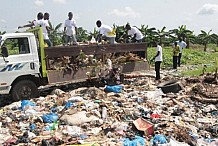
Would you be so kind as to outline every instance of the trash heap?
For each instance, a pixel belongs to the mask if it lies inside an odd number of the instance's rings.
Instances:
[[[143,146],[147,145],[151,146],[155,145],[164,146],[208,146],[218,146],[218,103],[214,100],[218,100],[218,86],[217,82],[212,82],[208,83],[205,79],[209,76],[204,76],[197,78],[183,78],[172,85],[166,84],[161,86],[153,81],[153,77],[139,73],[126,75],[124,84],[120,85],[107,86],[98,88],[94,87],[85,87],[66,92],[56,88],[51,94],[43,97],[15,102],[0,109],[0,145],[20,145],[24,144],[49,146],[58,145],[77,145],[96,146],[100,145],[111,146],[136,146],[138,145]],[[181,87],[176,91],[165,93],[161,90],[168,87],[170,91],[175,85]],[[211,97],[213,102],[209,102]]]

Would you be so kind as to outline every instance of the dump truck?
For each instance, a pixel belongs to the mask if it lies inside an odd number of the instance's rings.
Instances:
[[[42,28],[38,27],[26,32],[16,33],[8,33],[1,35],[0,40],[0,95],[10,95],[10,97],[15,100],[34,98],[39,96],[39,87],[52,84],[72,82],[76,82],[87,79],[87,72],[91,72],[97,68],[101,68],[99,64],[92,66],[82,66],[80,67],[77,63],[77,67],[73,66],[76,64],[71,64],[71,67],[67,67],[67,63],[63,64],[64,61],[62,59],[62,69],[57,67],[54,69],[55,66],[54,63],[63,58],[69,56],[68,61],[74,59],[82,54],[89,55],[97,55],[101,57],[101,62],[104,62],[105,60],[104,56],[109,53],[116,54],[134,51],[145,51],[145,55],[147,52],[146,43],[114,44],[82,44],[74,46],[64,46],[44,47],[46,46],[44,42],[42,32]],[[147,61],[129,62],[120,63],[121,72],[123,73],[149,69]],[[66,65],[64,68],[63,65]]]

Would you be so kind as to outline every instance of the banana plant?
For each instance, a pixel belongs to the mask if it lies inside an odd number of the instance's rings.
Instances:
[[[204,45],[204,51],[208,50],[207,49],[207,46],[209,42],[211,42],[212,39],[212,35],[210,33],[213,31],[211,30],[207,32],[203,31],[202,29],[201,32],[198,36],[198,37],[199,42],[197,43]]]
[[[125,34],[127,34],[127,32],[124,26],[118,26],[116,25],[114,26],[116,30],[116,36],[115,40],[120,43],[124,42],[125,40]]]
[[[96,39],[97,39],[98,33],[99,33],[97,29],[96,30],[95,26],[93,32],[89,32],[89,39],[90,41],[92,37]]]
[[[80,42],[86,42],[90,40],[89,34],[87,30],[83,29],[82,27],[78,27],[77,30],[77,41]]]
[[[54,46],[57,45],[63,44],[64,42],[63,35],[63,31],[60,30],[60,29],[62,25],[62,23],[60,23],[55,26],[49,21],[49,26],[50,30],[49,33],[49,37],[51,40]]]
[[[164,26],[161,30],[157,30],[156,35],[157,33],[157,37],[159,41],[160,46],[161,45],[165,44],[166,40],[166,36],[168,36],[168,32],[166,32],[166,27]]]
[[[157,42],[158,40],[156,30],[156,28],[152,27],[153,28],[149,28],[147,24],[147,26],[143,25],[142,24],[140,29],[139,29],[142,33],[144,36],[144,41],[149,45],[147,46],[152,46],[153,44],[153,42]]]
[[[182,25],[177,28],[178,29],[173,29],[169,31],[169,34],[172,39],[173,37],[173,41],[175,41],[179,38],[182,38],[183,41],[186,41],[187,45],[187,48],[189,48],[189,44],[190,42],[194,43],[195,42],[195,38],[197,38],[193,35],[193,31],[187,29],[186,25]]]
[[[217,48],[218,46],[218,35],[213,33],[211,36],[212,40],[212,43],[216,44]],[[215,49],[215,53],[217,50],[218,49]]]

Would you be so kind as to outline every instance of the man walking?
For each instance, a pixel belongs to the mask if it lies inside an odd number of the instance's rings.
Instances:
[[[159,44],[158,46],[158,43],[155,43],[156,49],[156,54],[153,58],[152,60],[155,60],[155,66],[156,76],[156,80],[159,80],[160,78],[160,66],[163,60],[162,57],[162,48]]]
[[[73,44],[77,45],[77,38],[76,40],[77,29],[76,22],[73,18],[73,14],[74,13],[70,12],[68,14],[68,18],[69,19],[65,20],[64,27],[64,35],[66,35],[65,38],[65,45],[68,45],[68,42],[70,46],[72,41],[71,38],[73,39]]]

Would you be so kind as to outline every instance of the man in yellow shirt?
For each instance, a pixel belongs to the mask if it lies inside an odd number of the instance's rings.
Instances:
[[[177,69],[178,58],[180,51],[180,47],[177,43],[177,42],[174,43],[173,54],[173,69]]]

